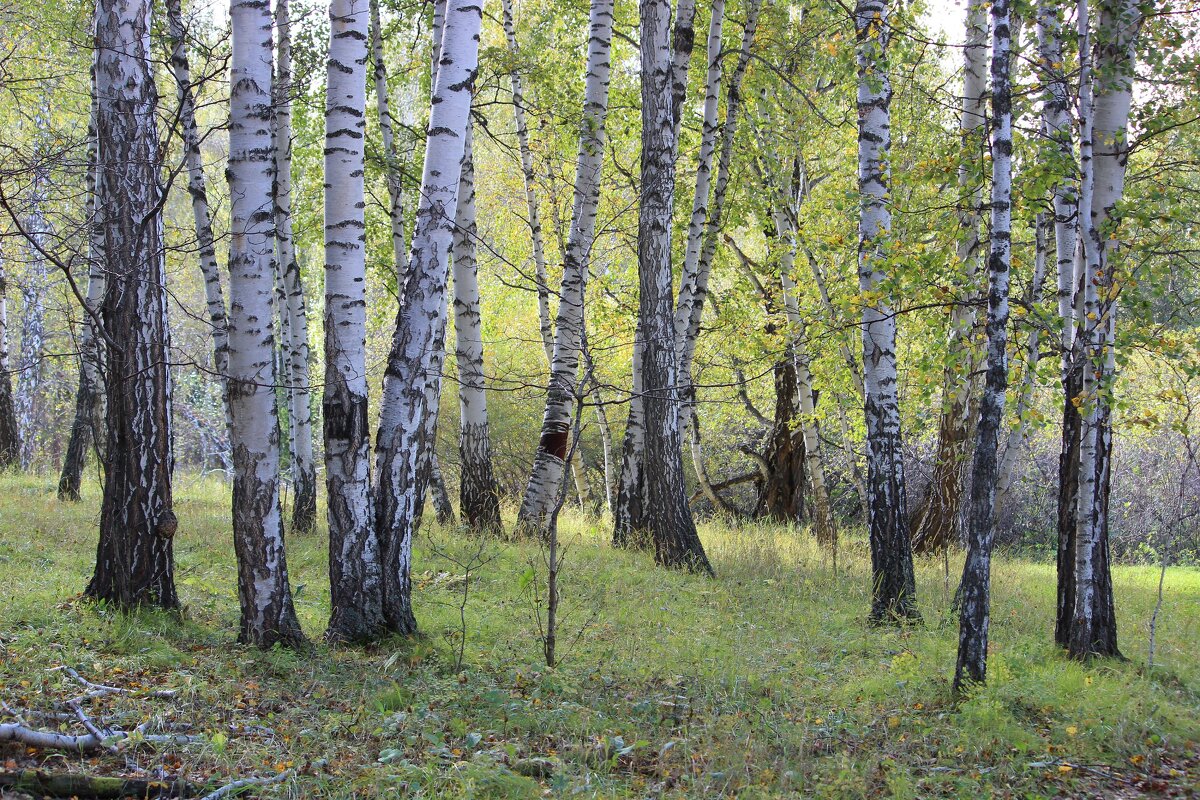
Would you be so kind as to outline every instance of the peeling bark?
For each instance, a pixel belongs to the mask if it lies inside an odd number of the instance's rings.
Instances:
[[[584,111],[577,158],[572,221],[565,252],[551,371],[539,444],[518,517],[518,527],[544,534],[565,471],[584,319],[584,301],[597,217],[609,92],[610,52],[614,14],[613,0],[592,0],[585,81]]]
[[[883,297],[863,304],[862,329],[867,445],[869,516],[868,524],[872,564],[872,604],[870,619],[875,623],[919,619],[906,506],[906,492],[897,389],[896,320],[889,305]],[[859,0],[854,13],[857,43],[858,85],[858,180],[861,208],[859,228],[859,289],[866,298],[880,294],[880,285],[890,277],[882,270],[886,260],[885,248],[892,222],[888,201],[891,87],[887,67],[886,52],[891,33],[888,23],[889,8],[886,0]]]
[[[428,476],[422,466],[433,443],[424,436],[427,414],[436,418],[437,406],[429,407],[427,387],[440,385],[440,371],[434,372],[434,354],[445,327],[449,251],[451,247],[473,83],[476,74],[482,9],[471,0],[448,0],[428,132],[420,200],[396,329],[387,363],[376,449],[376,528],[383,558],[385,621],[390,631],[403,634],[416,633],[416,620],[412,610],[411,583],[412,539],[424,500]]]
[[[229,404],[234,471],[233,492],[233,524],[241,615],[239,641],[261,647],[300,645],[305,641],[293,605],[287,570],[279,484],[280,462],[280,432],[275,399],[274,263],[275,231],[273,184],[275,167],[272,144],[272,19],[268,5],[260,0],[235,0],[231,3],[232,47],[228,175],[231,207],[229,348]]]
[[[179,523],[172,509],[171,475],[173,466],[171,428],[168,325],[163,263],[159,140],[156,119],[156,92],[150,66],[151,0],[100,0],[96,6],[95,29],[96,71],[97,207],[108,279],[101,308],[104,329],[121,332],[118,346],[110,346],[107,354],[106,465],[95,572],[85,594],[123,608],[147,605],[171,609],[179,607],[173,576],[173,536]]]

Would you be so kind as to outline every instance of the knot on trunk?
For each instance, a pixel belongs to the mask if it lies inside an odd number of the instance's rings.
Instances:
[[[158,537],[168,540],[174,536],[178,527],[178,518],[171,510],[167,510],[162,513],[157,522],[155,529],[155,533]]]

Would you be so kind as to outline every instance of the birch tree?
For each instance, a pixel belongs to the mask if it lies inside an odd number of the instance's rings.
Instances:
[[[986,0],[968,0],[963,71],[963,91],[960,121],[960,162],[958,172],[959,207],[958,212],[959,235],[955,259],[959,268],[957,301],[951,310],[934,468],[931,479],[911,521],[913,547],[918,553],[940,552],[957,539],[959,513],[969,456],[972,376],[977,350],[972,343],[976,322],[974,298],[978,292],[981,249],[980,229],[983,177],[981,173],[983,150],[987,146],[985,125],[987,81],[988,15]]]
[[[419,205],[397,325],[387,363],[376,448],[375,519],[383,559],[384,613],[388,630],[408,635],[417,631],[411,596],[411,549],[419,505],[424,505],[427,474],[420,468],[426,453],[434,444],[424,438],[426,414],[437,415],[437,408],[427,404],[427,384],[440,382],[440,374],[431,371],[436,341],[445,325],[449,251],[451,246],[474,78],[477,70],[482,8],[475,0],[448,0],[439,61],[433,92]]]
[[[277,266],[282,290],[281,306],[283,362],[286,378],[293,492],[293,531],[310,532],[316,524],[317,502],[316,468],[314,463],[310,379],[310,355],[306,296],[293,236],[291,187],[292,139],[292,95],[294,90],[292,70],[290,13],[288,0],[276,0],[277,64],[274,88],[275,106],[273,123],[275,170],[274,197],[274,214],[276,225]]]
[[[1136,0],[1101,0],[1094,53],[1090,52],[1087,0],[1080,0],[1078,11],[1080,31],[1080,156],[1081,172],[1079,249],[1082,255],[1082,316],[1078,322],[1083,379],[1079,400],[1082,422],[1080,438],[1075,538],[1071,544],[1074,560],[1073,610],[1066,646],[1071,657],[1119,656],[1108,547],[1108,503],[1111,450],[1111,383],[1115,373],[1115,318],[1120,287],[1117,258],[1119,219],[1117,205],[1122,200],[1129,149],[1128,128],[1133,89],[1136,39],[1144,17]]]
[[[232,39],[230,118],[228,170],[231,213],[229,348],[229,405],[234,462],[233,523],[241,614],[239,641],[263,647],[300,645],[304,640],[294,609],[288,578],[279,485],[280,461],[279,424],[275,402],[274,261],[275,234],[273,192],[274,164],[272,145],[272,20],[268,4],[253,0],[231,0]]]
[[[31,238],[26,273],[20,286],[21,290],[20,341],[15,400],[15,406],[18,428],[22,432],[20,440],[20,467],[27,471],[32,464],[39,428],[38,415],[42,390],[45,337],[45,302],[48,285],[46,261],[42,254],[49,229],[44,209],[46,188],[49,178],[47,165],[41,163],[45,153],[35,152],[35,164],[30,188],[29,211],[25,227]],[[46,134],[43,128],[49,123],[43,110],[37,116],[39,151],[43,149]]]
[[[326,89],[325,194],[325,374],[323,408],[332,613],[326,636],[337,641],[371,641],[383,631],[382,564],[372,516],[366,360],[366,252],[364,202],[366,71],[369,14],[366,0],[335,0],[330,5],[330,40]]]
[[[675,147],[671,77],[672,49],[668,35],[672,7],[667,0],[640,0],[642,100],[641,191],[638,222],[639,328],[642,349],[641,372],[645,438],[645,464],[653,466],[643,474],[646,486],[646,532],[653,543],[656,562],[663,566],[713,573],[697,533],[685,491],[681,449],[680,412],[671,261],[671,224],[675,175],[674,165]]]
[[[891,35],[888,0],[859,0],[854,11],[858,81],[858,181],[860,200],[858,263],[859,287],[863,300],[862,327],[869,512],[868,524],[872,566],[872,605],[870,617],[875,623],[919,618],[907,517],[904,468],[897,389],[896,322],[882,285],[888,280],[888,241],[892,224],[888,198],[891,87],[887,66],[887,49]]]
[[[614,6],[613,0],[591,0],[583,117],[576,167],[572,222],[566,245],[558,313],[556,319],[553,359],[539,444],[518,517],[518,526],[530,530],[544,531],[564,476],[580,355],[580,344],[584,321],[584,305],[591,250],[594,242],[604,150]]]
[[[554,337],[550,312],[550,302],[543,232],[536,189],[536,179],[527,123],[523,85],[519,70],[514,66],[510,73],[513,108],[525,193],[527,221],[530,231],[534,276],[538,300],[539,330],[548,365],[553,365]],[[502,0],[502,13],[506,42],[515,64],[519,49],[516,34],[511,0]]]
[[[995,532],[995,499],[998,467],[997,453],[1008,384],[1007,335],[1011,257],[1012,161],[1011,8],[1009,0],[992,0],[991,121],[991,153],[992,173],[990,246],[988,262],[987,362],[972,469],[970,519],[967,556],[960,585],[960,634],[954,688],[958,692],[985,681],[990,615],[990,564]]]
[[[379,0],[370,0],[369,5],[372,67],[377,109],[385,163],[385,173],[389,195],[388,215],[398,288],[402,286],[407,265],[407,250],[404,225],[402,173],[400,159],[395,142],[394,121],[391,111],[379,5]]]
[[[104,400],[102,343],[102,332],[98,327],[105,288],[106,274],[98,237],[96,191],[97,155],[96,125],[97,101],[95,82],[95,67],[93,63],[91,71],[91,99],[89,115],[85,210],[88,254],[88,277],[79,337],[80,364],[73,422],[58,485],[59,500],[77,501],[81,499],[82,476],[88,449],[95,444],[98,453],[103,442]]]
[[[14,407],[8,346],[9,333],[8,328],[7,280],[3,258],[0,254],[0,473],[19,465],[20,436]]]
[[[455,338],[459,383],[460,428],[459,432],[460,476],[460,506],[463,517],[472,528],[497,531],[501,526],[498,490],[493,471],[484,366],[484,353],[480,312],[480,292],[477,273],[476,242],[477,234],[472,124],[468,120],[464,160],[460,182],[452,250],[453,259]]]
[[[105,477],[95,571],[85,594],[122,608],[146,605],[173,609],[179,606],[173,575],[173,537],[179,524],[172,505],[172,451],[167,300],[164,285],[159,144],[150,43],[152,16],[150,0],[99,0],[95,10],[96,130],[97,145],[96,206],[107,278],[102,306],[102,329],[122,333],[110,343],[107,352]]]

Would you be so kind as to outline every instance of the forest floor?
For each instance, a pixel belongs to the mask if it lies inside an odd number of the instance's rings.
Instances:
[[[607,524],[567,515],[558,668],[545,668],[535,602],[545,597],[543,553],[538,546],[483,540],[433,526],[419,537],[414,561],[419,639],[387,641],[372,649],[331,649],[319,642],[328,614],[325,538],[319,534],[291,537],[288,556],[298,613],[315,646],[308,652],[259,652],[235,644],[238,615],[226,485],[183,475],[177,482],[177,585],[185,607],[182,618],[158,613],[120,614],[80,599],[94,559],[99,489],[89,485],[80,505],[57,502],[50,477],[0,478],[0,699],[30,720],[81,691],[62,665],[91,681],[134,690],[88,700],[85,711],[97,724],[188,734],[195,740],[178,746],[126,741],[117,753],[71,754],[0,745],[0,774],[23,769],[144,777],[165,774],[202,784],[295,771],[280,783],[255,789],[261,797],[785,797],[1181,797],[1200,793],[1200,570],[1168,569],[1154,667],[1147,669],[1148,624],[1156,599],[1158,569],[1120,566],[1114,574],[1124,661],[1069,662],[1052,642],[1054,566],[1001,556],[995,564],[989,684],[956,705],[950,694],[958,627],[949,610],[961,557],[951,558],[948,582],[940,559],[918,563],[919,600],[925,624],[900,630],[866,626],[868,554],[862,540],[846,534],[837,575],[804,532],[773,526],[704,525],[701,532],[718,576],[714,579],[658,570],[647,555],[611,549]],[[80,724],[65,720],[55,729],[81,733]]]

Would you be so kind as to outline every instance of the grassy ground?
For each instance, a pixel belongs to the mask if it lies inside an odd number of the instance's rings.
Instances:
[[[415,558],[421,638],[370,649],[257,652],[235,645],[237,606],[226,487],[187,476],[178,481],[177,583],[186,609],[182,619],[153,613],[121,615],[77,599],[92,569],[98,499],[94,485],[77,506],[57,502],[50,478],[0,478],[0,699],[21,710],[45,709],[76,691],[56,666],[70,665],[97,683],[180,690],[176,698],[112,697],[93,706],[109,721],[170,723],[203,738],[176,748],[142,746],[94,757],[0,748],[2,767],[132,774],[160,769],[195,780],[297,771],[296,779],[261,791],[271,797],[419,796],[424,797],[979,797],[1132,796],[1194,792],[1200,775],[1195,742],[1200,741],[1200,571],[1169,570],[1154,670],[1146,669],[1147,625],[1156,598],[1157,569],[1121,567],[1115,578],[1124,663],[1072,664],[1051,643],[1054,567],[1001,557],[995,565],[990,684],[956,707],[948,692],[958,633],[940,560],[917,566],[924,626],[901,631],[867,627],[866,547],[859,541],[845,543],[837,576],[803,532],[774,527],[703,526],[702,534],[718,575],[715,580],[660,571],[645,556],[610,549],[605,524],[565,519],[564,615],[559,637],[563,663],[552,671],[543,664],[533,592],[543,584],[542,555],[536,546],[481,542],[454,530],[434,530],[420,537]],[[307,633],[318,642],[329,610],[324,538],[317,535],[288,542],[297,608]],[[467,582],[463,565],[484,560]]]

